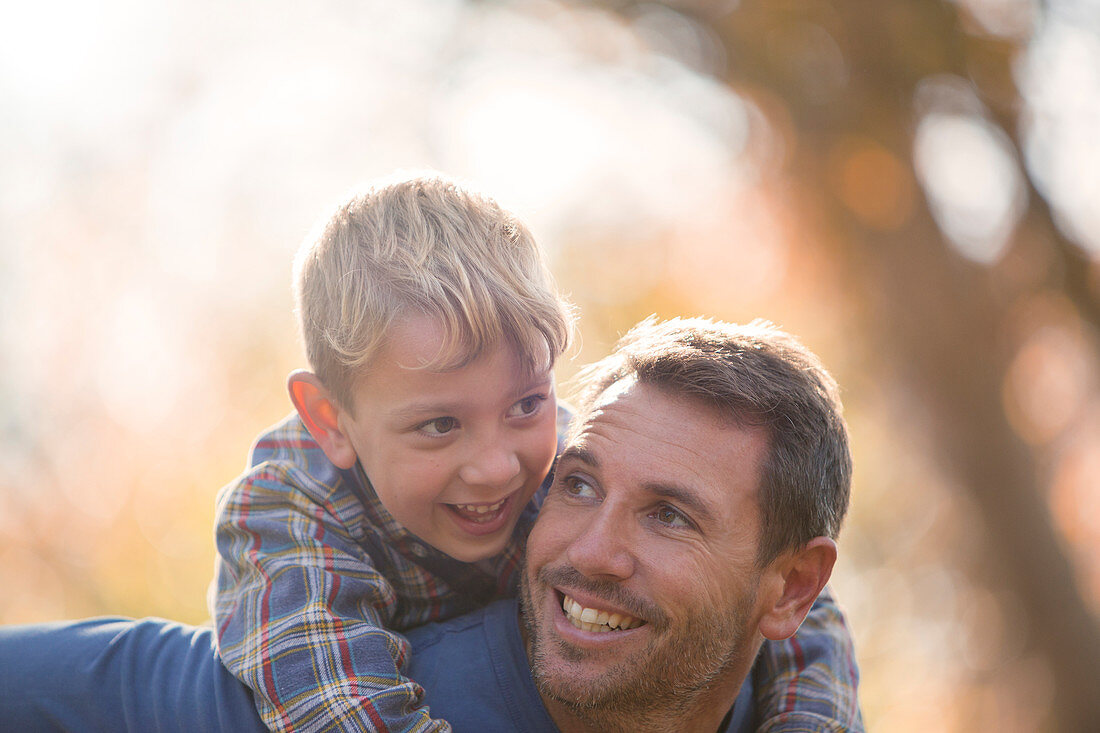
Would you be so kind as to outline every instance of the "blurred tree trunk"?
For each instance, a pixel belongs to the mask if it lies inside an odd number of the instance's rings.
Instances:
[[[713,30],[727,53],[726,83],[750,96],[761,90],[780,96],[797,140],[786,161],[808,211],[819,212],[822,237],[852,287],[872,301],[865,312],[875,319],[861,325],[861,333],[890,368],[903,375],[936,427],[935,443],[943,462],[980,507],[989,537],[988,560],[1020,603],[1028,649],[1043,656],[1051,671],[1055,688],[1050,723],[1065,731],[1100,730],[1100,697],[1095,690],[1100,674],[1100,629],[1078,592],[1071,565],[1060,549],[1032,450],[1015,435],[1004,414],[1001,388],[1012,354],[1005,332],[1006,292],[993,269],[965,261],[947,245],[922,198],[902,229],[883,233],[863,226],[833,198],[834,180],[829,154],[853,136],[874,140],[910,168],[916,119],[913,102],[918,83],[934,74],[952,74],[971,80],[999,123],[1020,149],[1016,117],[1020,101],[1008,68],[1019,48],[1007,42],[976,39],[963,31],[956,6],[934,0],[879,0],[874,3],[816,0],[744,0],[732,10],[716,16],[700,1],[695,19]],[[1053,264],[1044,281],[1027,285],[1034,290],[1055,288],[1073,300],[1084,318],[1095,323],[1100,309],[1087,286],[1088,259],[1056,231],[1048,208],[1028,180],[1030,202],[1012,247],[1042,254],[1040,261]],[[823,29],[837,42],[847,66],[847,79],[827,97],[798,63],[806,39]],[[975,80],[970,72],[979,62],[983,78]],[[667,4],[684,13],[686,1]],[[823,67],[819,85],[832,82]]]

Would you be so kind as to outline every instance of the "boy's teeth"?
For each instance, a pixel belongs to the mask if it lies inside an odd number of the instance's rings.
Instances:
[[[494,504],[488,505],[482,504],[478,505],[470,504],[452,504],[454,508],[467,515],[477,515],[477,517],[467,517],[476,521],[479,519],[488,519],[489,517],[485,516],[499,511],[508,499],[504,499]]]
[[[470,512],[475,512],[481,514],[492,512],[497,510],[502,507],[506,500],[502,500],[496,504],[488,505],[455,504],[456,507],[462,510]]]
[[[583,630],[593,632],[608,632],[615,629],[626,630],[640,626],[644,622],[629,615],[592,608],[583,607],[573,599],[566,595],[563,599],[562,607],[571,623],[576,627]]]

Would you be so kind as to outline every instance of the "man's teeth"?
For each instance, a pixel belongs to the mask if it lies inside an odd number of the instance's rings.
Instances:
[[[507,498],[491,505],[483,504],[478,505],[468,504],[452,504],[453,507],[467,515],[488,515],[499,511],[506,504]],[[468,517],[476,522],[480,519],[488,519],[491,517],[483,516],[478,517]]]
[[[571,623],[577,628],[592,632],[609,632],[615,629],[626,630],[641,626],[644,622],[629,615],[592,608],[583,607],[570,597],[566,595],[563,600],[562,607]]]

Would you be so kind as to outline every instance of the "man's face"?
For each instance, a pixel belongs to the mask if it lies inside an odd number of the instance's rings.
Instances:
[[[754,563],[759,536],[758,483],[768,444],[762,429],[736,427],[705,406],[648,385],[622,381],[608,390],[559,460],[555,481],[529,539],[523,596],[529,655],[537,684],[550,705],[557,701],[571,707],[637,710],[691,702],[693,696],[726,680],[728,670],[747,670],[758,646],[756,595],[759,574]],[[743,671],[734,675],[738,687]]]
[[[526,374],[512,350],[502,346],[482,355],[462,368],[439,372],[417,367],[433,361],[444,342],[442,324],[425,316],[403,318],[391,328],[391,337],[354,390],[355,416],[341,412],[340,422],[382,504],[398,522],[427,543],[461,561],[474,562],[502,552],[523,509],[548,472],[556,451],[556,404],[550,371]]]

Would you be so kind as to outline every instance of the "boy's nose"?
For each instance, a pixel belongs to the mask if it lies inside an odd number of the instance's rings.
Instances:
[[[471,486],[482,486],[494,489],[510,488],[521,469],[519,458],[515,451],[501,446],[495,446],[481,451],[464,465],[460,470],[459,474],[462,481]]]

